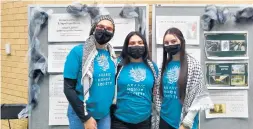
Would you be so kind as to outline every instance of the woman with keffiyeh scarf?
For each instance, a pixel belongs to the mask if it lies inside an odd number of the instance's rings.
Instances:
[[[69,102],[68,112],[69,126],[70,129],[110,129],[111,118],[110,117],[110,107],[113,101],[115,90],[115,86],[116,56],[111,46],[108,42],[112,39],[115,29],[114,20],[108,15],[101,15],[96,18],[94,23],[91,29],[89,38],[83,44],[76,46],[71,50],[66,59],[64,70],[64,92]]]
[[[203,77],[201,68],[200,64],[197,60],[185,53],[185,40],[182,33],[179,29],[175,28],[169,28],[165,33],[163,41],[163,60],[161,72],[159,75],[158,89],[157,87],[154,98],[156,107],[153,113],[152,125],[152,129],[198,129],[198,114],[200,110],[212,109],[213,105],[209,95],[206,87],[203,82]]]

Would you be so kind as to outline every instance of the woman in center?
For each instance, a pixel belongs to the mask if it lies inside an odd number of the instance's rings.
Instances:
[[[157,65],[153,63],[150,59],[148,55],[148,48],[146,40],[143,35],[138,32],[132,32],[127,35],[125,40],[122,52],[119,59],[118,70],[116,77],[117,95],[117,99],[116,108],[112,118],[112,129],[150,129],[151,124],[152,99],[153,88],[156,82],[158,71]]]

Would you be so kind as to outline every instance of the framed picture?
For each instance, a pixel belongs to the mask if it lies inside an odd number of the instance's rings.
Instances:
[[[209,83],[212,85],[221,85],[225,86],[230,85],[230,76],[228,75],[224,75],[218,76],[220,75],[216,76],[209,76]]]
[[[205,41],[204,39],[205,45],[205,50],[206,56],[208,59],[215,60],[223,60],[244,59],[248,59],[248,37],[248,33],[243,31],[212,31],[208,32],[204,32]]]
[[[209,89],[248,89],[248,62],[243,62],[239,63],[233,62],[222,62],[218,61],[220,62],[206,62],[206,80]]]
[[[225,114],[226,112],[226,104],[214,104],[214,108],[212,109],[210,109],[210,114]]]

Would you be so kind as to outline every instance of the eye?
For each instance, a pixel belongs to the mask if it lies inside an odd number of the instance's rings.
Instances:
[[[138,41],[139,46],[140,45],[144,45],[143,41]]]
[[[168,41],[164,41],[164,45],[169,45],[169,42]]]
[[[130,41],[129,44],[130,45],[135,45],[135,42],[134,41]]]
[[[105,26],[105,25],[100,24],[95,27],[98,29],[104,29],[110,32],[113,32],[113,28],[109,26]]]
[[[97,25],[96,28],[99,29],[104,29],[104,26],[102,25]]]
[[[113,28],[111,27],[106,27],[106,30],[112,32],[113,32]]]
[[[171,43],[173,44],[177,43],[177,40],[172,40]]]

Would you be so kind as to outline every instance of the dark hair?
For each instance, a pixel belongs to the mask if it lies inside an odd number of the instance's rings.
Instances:
[[[143,61],[147,64],[147,62],[148,58],[150,61],[150,58],[148,52],[148,46],[146,40],[146,38],[140,33],[136,31],[133,31],[131,32],[126,36],[123,47],[120,57],[122,59],[121,64],[121,65],[125,65],[129,63],[130,61],[128,51],[128,46],[130,38],[135,35],[139,36],[143,41],[145,49],[145,51],[142,57]]]
[[[164,42],[165,37],[167,34],[171,34],[175,36],[179,39],[181,43],[180,56],[180,68],[179,77],[178,81],[179,97],[182,103],[184,101],[185,97],[186,88],[188,75],[188,67],[187,58],[185,50],[185,41],[184,37],[182,33],[179,29],[173,27],[167,30],[164,35],[163,40]],[[163,97],[163,87],[162,83],[163,77],[165,75],[163,75],[167,65],[172,59],[172,55],[170,55],[164,50],[164,46],[163,49],[163,59],[161,73],[161,80],[160,93]],[[168,55],[170,56],[169,58],[167,57]]]

